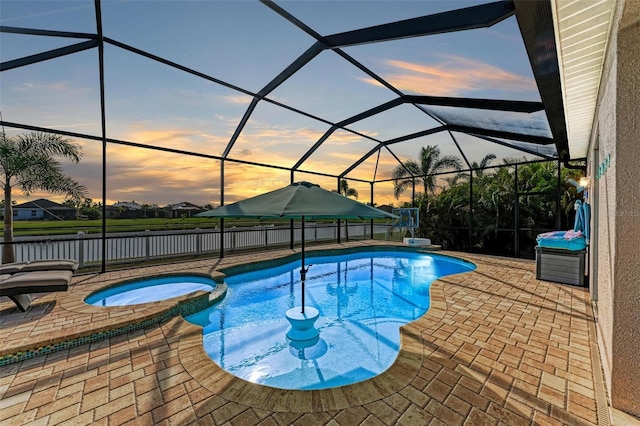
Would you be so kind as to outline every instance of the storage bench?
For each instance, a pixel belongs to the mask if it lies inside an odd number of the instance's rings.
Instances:
[[[586,250],[568,250],[547,248],[536,246],[536,279],[555,282],[585,287],[585,258]]]

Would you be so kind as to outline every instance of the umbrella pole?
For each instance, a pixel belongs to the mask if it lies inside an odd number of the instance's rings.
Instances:
[[[305,281],[306,277],[305,262],[305,227],[304,229],[305,221],[304,214],[301,219],[301,232],[302,236],[301,247],[301,277],[302,299],[302,308],[301,313],[304,314],[305,304]]]

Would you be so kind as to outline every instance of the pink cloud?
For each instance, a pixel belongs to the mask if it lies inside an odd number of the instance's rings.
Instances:
[[[381,74],[385,79],[402,91],[435,96],[458,96],[471,91],[486,90],[516,91],[520,92],[535,89],[535,83],[533,78],[512,73],[483,62],[454,55],[438,54],[442,61],[435,65],[428,65],[396,60],[385,60],[388,71]],[[370,84],[379,84],[371,79],[364,79]]]

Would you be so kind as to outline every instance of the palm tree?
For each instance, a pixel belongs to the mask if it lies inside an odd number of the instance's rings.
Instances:
[[[475,161],[471,163],[471,168],[472,170],[476,170],[476,175],[481,178],[484,174],[484,169],[488,166],[489,166],[491,162],[497,158],[495,154],[491,153],[490,153],[486,155],[485,155],[479,164]]]
[[[507,217],[511,217],[513,210],[515,201],[514,184],[514,174],[506,167],[500,167],[494,174],[489,176],[485,175],[481,176],[477,186],[479,194],[477,198],[479,205],[484,207],[485,212],[489,213],[489,216],[493,216],[494,237],[497,238],[498,234],[498,229],[506,226],[501,226],[503,221]]]
[[[397,166],[392,173],[392,178],[394,182],[394,195],[397,200],[401,194],[412,185],[412,180],[407,178],[413,176],[419,176],[423,182],[424,195],[430,194],[434,195],[436,188],[436,178],[434,175],[448,169],[460,170],[461,166],[460,158],[450,155],[440,158],[440,150],[438,146],[427,146],[421,148],[418,161],[408,160],[402,165]]]
[[[459,173],[452,176],[447,177],[443,178],[443,182],[439,187],[441,191],[446,191],[444,190],[450,189],[458,185],[462,179],[464,179],[468,177],[469,176],[463,173]]]
[[[495,154],[489,153],[484,156],[480,163],[473,161],[470,166],[470,173],[474,171],[476,172],[476,176],[480,177],[484,176],[484,169],[489,166],[492,161],[497,158]],[[469,179],[470,174],[465,173],[458,174],[456,178],[466,179],[465,180]]]
[[[425,235],[430,229],[430,225],[427,217],[429,216],[431,199],[427,198],[429,194],[433,196],[436,192],[436,174],[444,171],[448,169],[460,170],[461,166],[461,162],[459,158],[451,155],[440,157],[441,152],[438,146],[427,146],[421,148],[418,161],[408,160],[403,164],[399,165],[393,170],[392,175],[394,186],[394,195],[397,200],[400,194],[413,184],[413,179],[406,179],[409,177],[419,177],[422,181],[424,193],[418,196],[419,201],[418,205],[420,210],[420,221],[418,229],[418,235]]]
[[[357,190],[353,188],[349,188],[348,182],[346,180],[342,179],[339,184],[340,189],[339,193],[345,197],[349,197],[352,196],[357,200],[359,195]]]
[[[4,191],[4,228],[2,254],[2,263],[10,263],[16,261],[12,243],[13,239],[12,189],[17,186],[27,197],[34,191],[42,190],[54,193],[61,193],[78,200],[85,196],[86,188],[64,174],[61,166],[55,157],[62,157],[78,163],[82,155],[81,146],[61,136],[38,132],[34,132],[14,137],[7,137],[3,130],[0,134],[0,186]]]

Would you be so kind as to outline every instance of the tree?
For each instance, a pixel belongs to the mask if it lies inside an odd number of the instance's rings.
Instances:
[[[4,216],[4,206],[5,204],[4,199],[1,199],[0,202],[0,218],[3,218]],[[12,205],[16,205],[17,204],[16,201],[12,201]]]
[[[429,220],[421,226],[427,236],[440,244],[445,248],[450,249],[468,249],[470,212],[469,199],[470,186],[468,181],[460,180],[456,180],[453,185],[444,188],[434,197],[430,200]]]
[[[484,169],[489,166],[491,162],[495,159],[496,159],[496,155],[491,153],[486,155],[485,155],[479,164],[475,161],[471,163],[471,168],[472,170],[476,170],[476,173],[478,177],[482,177],[484,174]]]
[[[410,187],[414,183],[407,177],[419,177],[422,181],[424,193],[418,195],[420,214],[420,222],[418,230],[419,235],[425,235],[429,230],[429,222],[428,218],[430,209],[430,202],[429,195],[435,196],[437,186],[436,184],[437,174],[449,169],[461,170],[461,162],[458,157],[450,155],[440,157],[441,152],[438,146],[427,146],[421,148],[418,161],[408,160],[403,164],[399,165],[393,170],[392,175],[394,186],[394,195],[397,200],[400,194]]]
[[[80,214],[91,220],[100,219],[102,216],[102,203],[98,202],[94,202],[91,198],[84,198],[79,207]]]
[[[353,188],[349,188],[349,184],[346,180],[342,179],[340,182],[340,194],[344,196],[345,197],[349,197],[353,196],[357,201],[359,194],[357,190]]]
[[[494,218],[491,227],[493,228],[494,238],[498,240],[498,229],[503,228],[512,227],[512,223],[515,200],[514,175],[509,167],[500,167],[496,172],[491,175],[479,175],[476,192],[474,192],[474,198],[477,199],[477,207],[481,207],[479,211],[481,218],[483,212],[488,216],[484,218],[486,227],[490,217]]]
[[[475,171],[477,178],[482,178],[484,175],[484,169],[489,166],[492,161],[497,158],[495,154],[491,153],[486,154],[480,162],[474,161],[470,164],[470,168],[469,172],[463,172],[456,175],[450,178],[446,178],[445,181],[451,186],[457,184],[460,179],[469,180],[471,174]]]
[[[3,263],[10,263],[16,261],[12,243],[13,237],[12,188],[19,188],[26,197],[35,191],[42,190],[52,193],[60,193],[76,200],[83,198],[87,189],[71,178],[64,175],[60,162],[55,157],[60,157],[68,159],[75,163],[79,162],[82,154],[81,146],[61,136],[38,132],[33,132],[13,137],[7,137],[4,131],[0,134],[0,186],[4,192],[4,226],[2,254]]]
[[[440,150],[438,146],[427,146],[421,148],[418,161],[410,160],[406,161],[403,165],[399,165],[392,171],[392,178],[394,182],[394,195],[397,200],[401,194],[412,185],[412,180],[406,178],[415,176],[420,177],[423,183],[424,195],[435,193],[436,185],[436,174],[451,168],[457,170],[461,170],[461,162],[459,158],[454,156],[448,155],[440,158]]]

